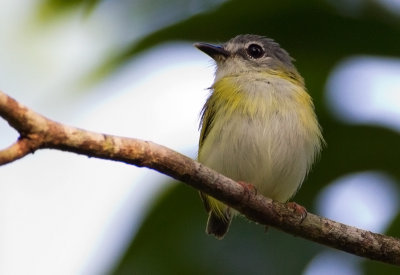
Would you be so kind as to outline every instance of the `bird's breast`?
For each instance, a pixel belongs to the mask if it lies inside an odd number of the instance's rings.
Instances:
[[[303,180],[310,166],[319,147],[319,129],[311,103],[306,100],[310,97],[302,88],[286,82],[279,83],[272,79],[257,79],[251,82],[234,79],[228,79],[217,82],[214,86],[214,92],[209,99],[208,106],[214,109],[210,128],[199,151],[199,161],[221,173],[235,180],[245,181],[255,185],[259,191],[265,195],[277,200],[284,201],[294,194]]]

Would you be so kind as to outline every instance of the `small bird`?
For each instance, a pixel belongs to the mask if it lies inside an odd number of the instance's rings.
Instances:
[[[304,81],[293,64],[290,55],[273,40],[263,36],[247,34],[236,36],[224,44],[216,45],[205,43],[197,43],[193,45],[214,59],[216,63],[215,79],[210,89],[211,93],[202,109],[200,126],[201,130],[198,157],[199,162],[234,180],[254,187],[258,193],[280,202],[286,202],[297,192],[320,151],[324,142],[314,110],[312,99],[306,90]],[[236,212],[223,203],[208,195],[200,193],[206,210],[209,214],[206,230],[207,234],[212,234],[218,239],[222,239],[227,232],[231,221]]]

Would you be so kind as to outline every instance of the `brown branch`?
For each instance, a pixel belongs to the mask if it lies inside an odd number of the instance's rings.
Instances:
[[[0,91],[0,116],[6,119],[20,134],[20,139],[8,148],[0,151],[0,165],[11,162],[22,157],[27,154],[41,148],[52,148],[104,159],[119,161],[142,167],[147,167],[168,175],[218,199],[238,210],[249,219],[261,224],[275,227],[283,231],[360,256],[392,264],[400,265],[400,240],[395,238],[363,230],[340,223],[309,213],[301,223],[301,218],[284,204],[276,202],[257,194],[250,192],[241,185],[230,179],[225,177],[189,158],[165,147],[151,142],[96,133],[64,125],[45,118],[20,104]]]
[[[0,151],[0,165],[3,164],[15,161],[15,160],[19,159],[36,150],[38,146],[34,146],[33,141],[26,138],[19,138],[16,142],[3,150]]]

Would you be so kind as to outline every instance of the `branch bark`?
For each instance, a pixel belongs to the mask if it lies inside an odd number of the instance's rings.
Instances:
[[[240,212],[251,220],[261,224],[271,226],[294,235],[363,257],[396,265],[400,265],[400,240],[396,238],[363,230],[340,223],[309,213],[304,220],[290,208],[285,205],[249,191],[241,185],[230,179],[177,152],[152,142],[97,133],[61,124],[51,120],[31,110],[0,91],[0,115],[14,128],[19,132],[20,136],[16,142],[7,148],[0,150],[0,165],[7,164],[39,149],[48,148],[78,153],[83,155],[122,162],[136,166],[149,168],[170,176],[218,199]]]

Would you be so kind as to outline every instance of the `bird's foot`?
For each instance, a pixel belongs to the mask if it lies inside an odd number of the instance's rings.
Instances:
[[[307,211],[306,208],[294,202],[287,202],[286,205],[287,207],[293,211],[293,212],[301,217],[301,219],[300,224],[305,219],[307,215]]]
[[[248,201],[251,197],[257,195],[257,191],[256,187],[252,184],[242,181],[238,181],[238,185],[239,184],[243,187],[244,191],[243,198],[244,201]]]
[[[239,183],[247,192],[252,193],[255,195],[257,194],[257,190],[255,186],[252,184],[242,181],[237,181],[237,183]]]

